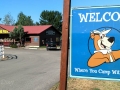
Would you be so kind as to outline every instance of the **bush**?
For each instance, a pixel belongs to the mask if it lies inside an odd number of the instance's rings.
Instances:
[[[13,48],[17,48],[17,45],[15,44],[9,45]]]

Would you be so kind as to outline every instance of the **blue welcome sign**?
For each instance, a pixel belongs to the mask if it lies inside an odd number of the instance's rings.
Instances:
[[[120,6],[108,6],[106,7],[99,7],[79,8],[72,8],[71,12],[71,16],[70,33],[70,77],[81,78],[101,79],[108,80],[120,80]]]

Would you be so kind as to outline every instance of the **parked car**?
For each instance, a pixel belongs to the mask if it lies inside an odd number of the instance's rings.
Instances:
[[[52,41],[50,41],[46,43],[46,50],[55,49],[57,49],[57,43]]]

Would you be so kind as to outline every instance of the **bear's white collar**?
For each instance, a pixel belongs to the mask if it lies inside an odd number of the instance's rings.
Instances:
[[[104,49],[100,50],[94,51],[94,53],[99,52],[104,53],[102,54],[107,54],[111,52],[113,50],[109,49]]]
[[[109,54],[110,58],[110,62],[113,62],[113,59],[111,55],[110,54],[112,50],[110,49],[104,49],[100,50],[94,51],[94,53],[101,52],[103,54]]]

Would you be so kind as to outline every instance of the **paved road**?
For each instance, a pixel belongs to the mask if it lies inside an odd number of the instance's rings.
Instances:
[[[55,51],[37,50],[33,50],[15,49],[5,49],[5,53],[8,54],[14,54],[18,56],[18,58],[16,61],[15,59],[11,60],[4,61],[0,61],[0,90],[49,90],[55,83],[59,81],[60,62],[61,51]]]

